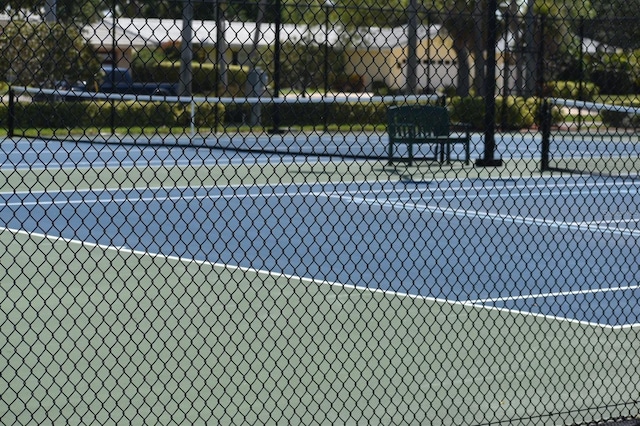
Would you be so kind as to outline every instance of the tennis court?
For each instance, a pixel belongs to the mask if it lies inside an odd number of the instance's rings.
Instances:
[[[15,139],[2,141],[0,209],[3,275],[2,298],[3,357],[9,361],[2,380],[3,417],[15,423],[30,419],[76,422],[90,416],[108,424],[125,418],[134,423],[181,424],[215,419],[220,423],[281,423],[358,424],[362,422],[468,424],[560,424],[584,419],[614,417],[629,410],[638,398],[637,342],[640,287],[633,285],[639,272],[636,260],[640,196],[635,179],[540,173],[538,137],[527,134],[500,134],[500,148],[505,167],[493,170],[434,163],[390,167],[384,162],[357,158],[384,153],[385,135],[364,132],[234,136],[192,141],[192,146],[133,145]],[[296,156],[255,152],[255,146],[272,145],[310,153]],[[480,153],[481,135],[474,135],[474,158]]]

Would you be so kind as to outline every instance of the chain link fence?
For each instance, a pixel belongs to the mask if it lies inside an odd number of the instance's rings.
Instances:
[[[54,1],[5,3],[0,20],[0,123],[0,411],[2,424],[252,424],[517,425],[640,424],[639,295],[639,172],[640,42],[637,2],[399,2],[267,0],[251,1]]]

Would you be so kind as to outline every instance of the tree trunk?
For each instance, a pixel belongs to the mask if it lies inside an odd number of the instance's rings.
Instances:
[[[453,49],[456,54],[458,62],[458,72],[456,90],[456,95],[461,96],[468,96],[470,92],[470,79],[469,52],[465,42],[460,38],[456,38],[453,45]]]
[[[473,30],[474,38],[473,44],[474,62],[474,77],[473,86],[475,89],[477,95],[481,96],[485,95],[486,66],[485,51],[487,29],[486,26],[486,20],[483,11],[482,1],[476,1],[474,6],[473,17],[474,26]]]

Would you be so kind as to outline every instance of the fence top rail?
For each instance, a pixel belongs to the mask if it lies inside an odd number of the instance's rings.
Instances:
[[[548,101],[553,105],[562,107],[583,109],[590,110],[604,110],[604,109],[615,112],[620,112],[637,114],[640,110],[640,107],[636,106],[616,104],[609,104],[576,100],[572,99],[554,98],[549,98]]]
[[[26,95],[46,95],[63,98],[84,98],[92,100],[140,101],[145,102],[162,101],[180,103],[212,103],[235,104],[240,102],[248,104],[283,104],[288,103],[311,104],[361,102],[379,102],[383,103],[404,102],[430,102],[437,101],[442,98],[436,94],[410,95],[398,95],[380,96],[367,93],[304,94],[295,93],[277,96],[240,97],[220,96],[181,96],[147,95],[116,93],[90,92],[62,89],[49,89],[24,86],[11,86],[15,96]]]

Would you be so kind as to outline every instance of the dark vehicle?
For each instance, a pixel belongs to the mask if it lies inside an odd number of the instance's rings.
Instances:
[[[175,96],[178,92],[177,84],[171,83],[139,82],[134,82],[131,72],[128,68],[119,68],[103,67],[104,75],[101,83],[98,88],[98,92],[125,94],[148,95],[156,95]]]
[[[128,68],[112,67],[108,66],[103,68],[103,75],[98,84],[92,85],[82,81],[71,82],[63,80],[54,82],[53,86],[55,90],[47,92],[43,91],[38,93],[33,96],[34,101],[45,101],[49,100],[64,101],[79,101],[85,99],[92,92],[120,94],[174,96],[178,93],[178,83],[134,82],[132,76],[131,72]]]

